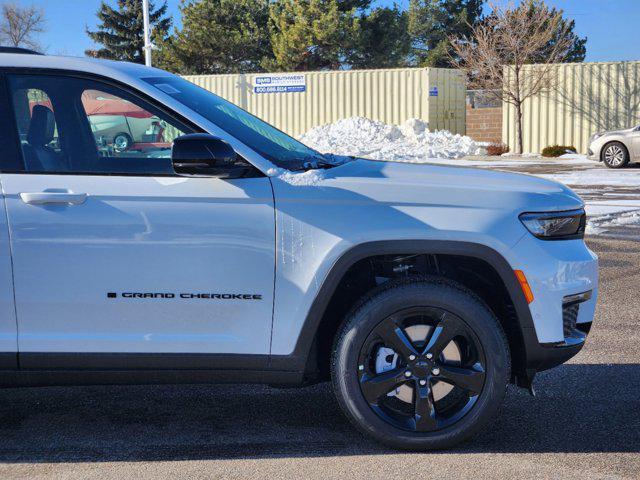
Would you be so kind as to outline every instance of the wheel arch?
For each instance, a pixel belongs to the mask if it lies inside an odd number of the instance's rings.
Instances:
[[[629,159],[631,159],[630,154],[630,149],[627,145],[622,137],[618,137],[610,139],[605,143],[604,143],[600,149],[599,161],[604,162],[604,153],[607,147],[613,143],[620,144],[625,150]]]
[[[322,333],[328,322],[341,324],[342,318],[328,319],[326,313],[344,278],[357,263],[370,258],[388,255],[426,255],[463,257],[483,262],[491,268],[501,281],[513,305],[517,324],[511,333],[522,337],[517,349],[512,349],[512,358],[514,365],[520,364],[524,369],[529,362],[528,347],[537,343],[533,320],[526,300],[511,266],[502,255],[495,250],[485,245],[470,242],[431,240],[389,240],[369,242],[357,245],[348,250],[334,263],[322,284],[305,319],[293,353],[289,356],[272,356],[272,367],[284,367],[304,370],[312,379],[316,369],[318,354],[318,335]]]

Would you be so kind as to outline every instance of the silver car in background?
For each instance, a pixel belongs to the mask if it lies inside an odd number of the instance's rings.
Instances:
[[[588,157],[593,160],[602,161],[608,168],[623,168],[631,162],[640,161],[640,125],[629,129],[598,133],[592,136],[589,142]]]

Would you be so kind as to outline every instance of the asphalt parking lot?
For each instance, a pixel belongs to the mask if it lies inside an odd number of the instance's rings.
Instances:
[[[597,319],[585,349],[568,364],[540,375],[536,380],[537,398],[510,387],[500,416],[480,437],[451,451],[428,453],[404,453],[383,448],[356,432],[340,413],[328,384],[301,389],[283,390],[259,386],[155,386],[11,389],[0,390],[0,478],[60,479],[91,478],[267,478],[271,479],[340,478],[636,478],[640,476],[640,303],[637,293],[640,283],[640,243],[600,238],[588,242],[601,258],[601,290]]]

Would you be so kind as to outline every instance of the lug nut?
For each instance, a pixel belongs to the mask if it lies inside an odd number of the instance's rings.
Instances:
[[[409,359],[410,361],[414,361],[416,358],[416,356],[412,354],[413,355],[409,355]]]
[[[440,369],[436,367],[432,369],[432,374],[435,375],[439,375],[440,371]]]
[[[410,371],[406,371],[405,373],[405,377],[410,377],[412,376],[412,372]]]
[[[420,380],[419,383],[421,386],[425,386],[427,382],[425,381],[427,380]]]
[[[431,359],[433,358],[433,354],[431,353],[427,353],[426,356],[426,358],[430,360]]]

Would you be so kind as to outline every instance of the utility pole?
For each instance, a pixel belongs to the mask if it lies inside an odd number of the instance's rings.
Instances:
[[[152,46],[150,36],[149,4],[149,0],[142,0],[143,6],[143,25],[144,33],[143,31],[144,45],[145,61],[145,65],[150,67],[152,64]]]

